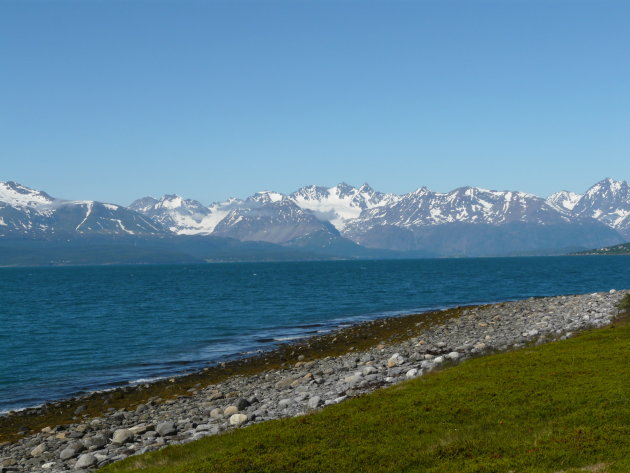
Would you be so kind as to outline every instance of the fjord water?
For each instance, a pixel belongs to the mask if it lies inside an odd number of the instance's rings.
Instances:
[[[0,268],[0,411],[33,405],[82,393],[197,369],[208,363],[270,347],[279,342],[324,332],[347,323],[380,317],[454,306],[563,294],[574,294],[630,288],[630,256],[591,256],[472,259],[435,259],[431,260],[213,264],[209,265],[21,268]]]

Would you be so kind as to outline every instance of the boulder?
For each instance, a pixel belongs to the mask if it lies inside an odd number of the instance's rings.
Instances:
[[[114,433],[112,437],[112,443],[116,444],[121,445],[130,441],[133,440],[134,435],[133,432],[128,429],[117,429]]]
[[[323,403],[322,399],[318,396],[314,396],[310,398],[308,402],[308,407],[311,409],[315,409],[319,407]]]
[[[31,450],[30,454],[34,457],[40,456],[42,454],[47,450],[46,445],[45,443],[42,443],[40,444]]]
[[[395,353],[389,358],[387,362],[387,366],[390,368],[398,366],[404,363],[404,359],[399,353]]]
[[[159,423],[156,427],[155,431],[156,430],[160,436],[164,437],[172,435],[175,435],[177,432],[177,428],[174,422],[167,421],[165,422]]]
[[[75,469],[79,469],[88,468],[96,465],[97,464],[97,460],[95,456],[89,453],[88,453],[81,455],[78,459],[75,465]]]
[[[238,414],[234,414],[230,417],[229,422],[230,424],[235,426],[239,426],[246,422],[247,421],[247,417],[246,415],[237,413]]]
[[[67,460],[76,456],[85,449],[84,444],[77,442],[72,442],[65,448],[60,452],[59,458],[62,460]]]
[[[406,372],[406,378],[411,379],[411,378],[415,378],[418,374],[418,369],[414,368]]]
[[[235,404],[239,412],[245,409],[251,405],[250,401],[244,398],[239,398]]]

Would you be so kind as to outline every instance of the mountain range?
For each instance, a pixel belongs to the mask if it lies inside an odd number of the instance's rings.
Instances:
[[[288,195],[265,190],[243,199],[231,199],[209,205],[175,195],[140,198],[127,207],[92,201],[72,201],[57,199],[43,192],[12,182],[0,182],[0,264],[35,264],[39,261],[55,264],[90,263],[90,249],[99,248],[98,254],[111,256],[94,258],[97,263],[314,259],[331,258],[395,258],[555,254],[613,245],[630,240],[630,186],[625,182],[607,178],[595,184],[583,194],[561,191],[545,198],[522,192],[485,190],[475,187],[463,187],[443,194],[423,187],[404,195],[389,194],[376,191],[367,184],[357,187],[342,183],[333,187],[306,186]]]

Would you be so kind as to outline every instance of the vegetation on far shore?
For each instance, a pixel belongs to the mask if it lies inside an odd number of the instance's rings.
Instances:
[[[626,296],[619,305],[622,316],[610,327],[586,332],[568,340],[470,360],[460,365],[360,397],[306,416],[262,423],[198,441],[127,459],[99,470],[105,473],[143,472],[148,473],[342,472],[505,473],[575,473],[579,472],[626,473],[630,470],[630,378],[628,368],[630,340],[630,296]]]
[[[575,253],[573,255],[630,255],[630,243],[624,243],[617,245],[596,249],[588,250]]]

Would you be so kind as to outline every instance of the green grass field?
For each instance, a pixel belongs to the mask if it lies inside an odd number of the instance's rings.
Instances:
[[[140,471],[149,473],[168,472],[220,473],[225,472],[358,472],[490,473],[553,472],[572,473],[582,471],[613,473],[630,473],[630,326],[624,322],[612,327],[588,332],[569,340],[471,360],[460,365],[354,399],[307,416],[258,424],[184,445],[130,458],[100,470],[104,473]]]

